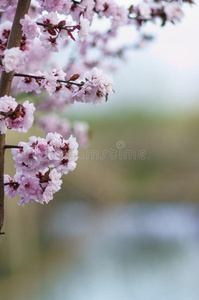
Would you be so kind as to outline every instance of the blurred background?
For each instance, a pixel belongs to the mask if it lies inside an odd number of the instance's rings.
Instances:
[[[90,146],[86,149],[81,149],[76,170],[65,176],[62,189],[48,205],[35,204],[19,207],[16,199],[5,199],[5,235],[0,237],[0,284],[1,298],[5,300],[53,300],[58,299],[81,300],[199,300],[199,279],[199,153],[199,89],[198,80],[199,70],[198,5],[185,8],[185,17],[180,24],[167,26],[163,28],[150,28],[156,35],[156,40],[146,49],[136,51],[128,55],[128,61],[114,74],[115,94],[108,101],[100,106],[75,105],[66,115],[71,120],[88,121],[92,132]],[[36,126],[27,134],[8,133],[7,144],[16,144],[21,140],[27,141],[30,135],[42,136],[42,132]],[[14,175],[13,161],[9,150],[6,150],[6,173]]]

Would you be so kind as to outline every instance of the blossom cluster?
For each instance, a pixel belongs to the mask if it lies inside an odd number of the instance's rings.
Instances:
[[[21,173],[16,173],[13,180],[8,174],[4,175],[4,183],[9,185],[5,185],[5,191],[6,195],[12,198],[19,195],[21,197],[18,204],[23,206],[28,203],[38,202],[42,204],[47,203],[53,199],[53,194],[60,190],[62,182],[61,178],[61,174],[54,169],[46,168],[46,169],[37,173],[33,175]]]
[[[40,93],[42,88],[45,88],[48,94],[57,98],[62,98],[64,102],[69,103],[79,102],[88,103],[98,103],[102,101],[103,97],[107,99],[109,95],[113,92],[113,83],[112,78],[107,75],[101,70],[97,68],[93,68],[86,76],[85,80],[78,83],[74,82],[79,78],[79,74],[74,74],[67,81],[67,74],[63,70],[55,69],[51,71],[46,71],[43,75],[40,71],[33,75],[30,74],[21,79],[18,84],[18,88],[22,91],[29,92],[33,92]],[[23,74],[20,75],[23,76]]]
[[[35,201],[42,204],[47,203],[53,198],[53,194],[59,190],[62,182],[60,179],[63,174],[66,174],[70,171],[74,170],[76,166],[76,161],[78,157],[78,144],[73,136],[70,136],[68,140],[65,140],[59,133],[48,133],[46,139],[33,136],[29,138],[29,142],[20,142],[17,149],[12,149],[12,152],[15,163],[16,173],[13,180],[7,174],[5,177],[5,183],[10,182],[15,182],[17,183],[5,185],[6,194],[10,197],[14,197],[19,194],[21,198],[19,204],[31,203]]]
[[[10,71],[20,72],[22,68],[28,60],[29,52],[20,50],[19,47],[13,47],[13,48],[5,50],[2,56],[2,65],[4,69],[7,73],[12,72]]]
[[[34,104],[29,102],[28,100],[26,101],[22,104],[18,104],[15,99],[10,96],[5,96],[0,98],[0,133],[5,134],[7,129],[17,130],[21,132],[27,132],[28,130],[32,125],[34,120],[34,116],[33,116],[35,109]]]
[[[81,15],[78,25],[72,25],[71,22],[64,19],[59,20],[58,16],[55,12],[51,12],[48,14],[43,15],[37,20],[37,24],[41,26],[40,27],[41,32],[40,39],[45,49],[49,51],[58,52],[60,47],[58,40],[59,37],[65,40],[69,37],[73,40],[75,41],[75,39],[73,33],[76,29],[78,31],[78,35],[81,40],[83,41],[86,36],[88,35],[90,22],[88,19],[84,19]],[[26,27],[30,22],[30,20],[26,21],[28,22],[23,22],[23,28],[25,34]],[[36,30],[34,26],[34,29],[30,31],[30,35],[33,36],[36,34]],[[33,24],[32,24],[31,28],[35,25]]]
[[[73,95],[73,99],[78,102],[89,103],[91,102],[96,103],[100,103],[105,96],[106,100],[108,99],[108,95],[113,92],[113,82],[111,78],[109,76],[105,75],[103,71],[97,68],[94,68],[88,75],[85,83],[82,87],[80,86],[78,91]]]
[[[9,21],[5,21],[4,23],[0,24],[0,56],[4,52],[7,46],[8,38],[9,36],[12,23]]]
[[[0,67],[8,73],[14,70],[16,72],[20,72],[28,61],[29,53],[30,50],[32,46],[33,45],[31,40],[27,39],[27,36],[24,34],[21,39],[20,46],[18,47],[12,47],[11,49],[7,49],[7,46],[12,24],[13,23],[8,20],[7,20],[0,25]]]

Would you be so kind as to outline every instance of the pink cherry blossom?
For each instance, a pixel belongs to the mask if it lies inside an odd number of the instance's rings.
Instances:
[[[13,130],[17,130],[21,132],[27,132],[28,130],[32,125],[34,120],[34,116],[33,115],[35,111],[35,108],[33,103],[29,103],[28,99],[27,101],[26,100],[23,104],[18,104],[17,106],[10,117],[7,117],[7,124],[8,128]]]
[[[19,195],[21,198],[18,203],[20,206],[20,203],[23,207],[26,203],[32,203],[39,200],[40,192],[41,189],[39,183],[39,178],[36,177],[28,174],[18,173],[16,173],[14,177],[15,181],[18,182],[19,185],[18,190]]]
[[[7,196],[11,198],[13,198],[17,196],[18,194],[18,190],[19,184],[16,182],[15,184],[14,181],[15,180],[11,179],[11,177],[9,175],[5,174],[4,177],[4,183],[11,183],[13,184],[5,185],[4,189]]]
[[[18,172],[34,173],[38,171],[40,169],[45,169],[49,162],[47,157],[46,156],[46,150],[47,146],[46,139],[38,137],[33,136],[29,138],[29,142],[27,143],[21,142],[17,145],[21,148],[17,149],[12,149],[13,158],[15,161],[15,167]]]
[[[18,144],[19,149],[12,149],[13,157],[15,161],[15,167],[18,173],[22,172],[29,174],[37,173],[39,171],[43,171],[47,167],[56,168],[58,172],[66,174],[70,171],[74,169],[76,165],[75,161],[77,160],[78,156],[78,144],[75,139],[71,135],[67,141],[58,133],[50,133],[46,135],[46,139],[31,137],[30,138],[28,143],[22,142]],[[67,160],[67,166],[65,165]]]
[[[61,149],[63,145],[63,139],[61,135],[57,133],[48,133],[46,137],[47,143],[48,144],[47,151],[47,155],[49,159],[54,161],[54,160],[58,161],[62,159],[63,155],[62,149]]]
[[[80,17],[82,14],[84,18],[89,20],[91,22],[93,18],[94,14],[94,10],[95,2],[94,0],[82,0],[81,3],[81,5],[79,5],[75,3],[73,3],[71,7],[70,14],[72,15],[73,19],[79,23]]]
[[[30,203],[37,202],[43,204],[48,202],[53,199],[54,193],[60,190],[62,182],[61,177],[61,173],[58,173],[56,169],[52,170],[46,167],[45,169],[36,173],[31,175],[27,173],[17,172],[14,177],[13,181],[8,174],[4,176],[4,183],[10,183],[15,182],[17,183],[6,185],[5,187],[5,191],[8,196],[13,198],[19,194],[21,198],[18,203],[18,204],[23,206]]]
[[[145,2],[141,3],[138,5],[139,12],[140,14],[140,18],[141,17],[144,19],[149,19],[151,16],[151,9],[149,4]]]
[[[0,98],[0,112],[6,113],[11,111],[15,109],[17,105],[17,103],[15,99],[16,98],[14,98],[10,96],[4,96]]]
[[[89,33],[89,29],[90,21],[88,19],[84,19],[82,15],[81,14],[80,21],[80,29],[78,35],[81,41],[83,41],[88,34]]]
[[[13,111],[14,111],[17,106],[17,101],[16,103],[15,99],[10,96],[5,96],[0,98],[0,132],[3,134],[5,134],[7,129],[8,124],[6,116],[9,115]]]
[[[102,97],[98,98],[100,99],[96,99],[97,97],[97,87],[96,87],[91,83],[88,80],[77,92],[73,94],[73,97],[72,97],[74,101],[85,103],[101,103],[102,99]]]
[[[80,89],[78,92],[74,93],[73,97],[77,102],[94,103],[101,103],[103,96],[107,98],[109,94],[113,92],[113,82],[111,78],[109,76],[105,75],[103,71],[97,68],[94,68],[89,74],[88,72],[87,80],[85,84]]]
[[[107,18],[113,17],[116,13],[117,7],[118,6],[117,3],[112,0],[98,0],[96,4],[96,8],[98,12],[99,10],[99,15],[100,17],[105,16]]]
[[[43,34],[40,37],[41,43],[42,41],[42,46],[48,51],[57,52],[59,51],[60,45],[56,38],[54,38],[47,33]]]
[[[30,39],[34,39],[34,38],[39,36],[39,34],[36,23],[26,14],[24,19],[22,19],[21,18],[20,23],[22,26],[23,33]]]
[[[40,173],[41,174],[39,178],[41,178],[40,180],[40,184],[42,188],[42,194],[39,202],[43,204],[44,203],[49,203],[53,198],[54,193],[55,193],[60,190],[62,182],[62,180],[60,180],[61,176],[61,173],[57,172],[57,170],[55,169],[49,170],[47,169]],[[49,173],[48,177],[46,181],[48,181],[47,183],[45,182],[41,182],[43,181],[41,177],[42,175],[46,177],[45,175],[47,172],[47,174]],[[50,172],[48,171],[50,170]]]
[[[183,15],[184,15],[182,11],[181,6],[179,3],[175,2],[170,2],[172,3],[168,3],[165,7],[164,10],[168,19],[168,20],[173,21],[178,20],[176,21],[180,21],[182,19]]]
[[[12,24],[10,21],[7,20],[1,24],[0,25],[0,55],[3,54],[7,46],[7,42],[9,37],[10,31]]]
[[[34,119],[33,115],[35,110],[33,103],[29,103],[29,101],[28,100],[23,103],[23,105],[16,102],[15,99],[9,96],[5,96],[0,98],[0,125],[1,133],[6,133],[6,128],[7,128],[20,131],[25,132],[32,126]]]
[[[123,6],[119,6],[119,4],[116,8],[115,12],[113,16],[112,24],[113,28],[114,29],[118,27],[126,24],[128,20],[128,10]]]
[[[57,25],[59,23],[59,19],[57,14],[54,12],[50,12],[50,13],[42,15],[41,17],[37,19],[37,22],[40,23],[52,25]],[[42,32],[46,32],[48,29],[48,27],[46,27],[40,26],[41,33]]]
[[[45,72],[44,75],[45,75],[45,79],[44,84],[45,88],[49,94],[50,95],[51,95],[55,92],[57,85],[57,78],[54,74],[53,72]]]
[[[44,74],[42,72],[38,71],[37,72],[33,74],[29,74],[30,76],[26,77],[26,76],[21,78],[17,85],[18,89],[19,87],[21,91],[25,91],[26,93],[31,92],[36,92],[37,94],[41,93],[41,89],[43,88],[45,84],[45,80],[40,78],[40,77],[44,77]],[[33,78],[31,76],[32,75],[36,77],[38,76],[38,78]]]
[[[97,68],[93,68],[91,72],[89,73],[87,78],[93,85],[97,87],[99,91],[103,93],[104,95],[109,94],[113,92],[113,82],[112,78],[105,74],[104,73],[103,71]]]
[[[26,92],[26,93],[30,92],[35,91],[41,92],[40,87],[38,90],[38,86],[39,87],[37,82],[35,78],[27,77],[25,77],[21,79],[18,84],[17,87],[21,89],[19,90]]]
[[[61,173],[54,169],[46,168],[36,173],[32,174],[17,172],[14,177],[14,180],[11,179],[9,175],[5,175],[4,180],[5,183],[10,183],[15,182],[17,183],[6,185],[5,188],[6,194],[11,197],[15,197],[19,194],[21,198],[18,203],[18,204],[23,206],[30,203],[37,202],[42,204],[47,203],[53,199],[54,193],[60,190],[62,182],[61,177]]]
[[[8,73],[14,70],[15,72],[19,72],[28,59],[28,51],[22,51],[18,48],[20,47],[14,47],[10,49],[6,49],[4,52],[4,57],[2,60],[3,67],[4,67],[6,72]]]
[[[76,165],[76,161],[78,158],[78,143],[76,142],[76,138],[72,137],[74,136],[69,136],[71,137],[66,141],[63,141],[62,152],[63,150],[63,156],[61,161],[57,168],[56,167],[57,171],[63,174],[67,174],[69,171],[73,171],[75,169]]]

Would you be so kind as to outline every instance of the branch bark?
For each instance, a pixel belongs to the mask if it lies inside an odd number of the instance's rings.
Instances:
[[[13,47],[19,47],[22,35],[22,28],[20,23],[20,19],[24,18],[24,15],[28,13],[28,11],[30,4],[31,0],[19,0],[18,3],[13,23],[9,37],[7,48],[9,49]],[[2,229],[4,221],[4,166],[4,154],[5,148],[4,150],[5,142],[5,136],[4,134],[0,134],[0,234],[3,234]],[[7,74],[4,70],[1,75],[0,84],[0,97],[10,94],[11,86],[14,74],[14,71]]]

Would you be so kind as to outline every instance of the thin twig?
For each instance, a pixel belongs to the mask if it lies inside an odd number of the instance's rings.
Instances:
[[[13,148],[22,149],[23,147],[22,146],[12,145],[6,145],[5,144],[4,149],[9,149]]]
[[[73,32],[78,25],[68,25],[61,27],[60,25],[60,27],[56,25],[49,24],[39,23],[41,22],[36,22],[37,25],[50,28],[51,29],[56,29],[54,30],[59,29],[63,30],[62,29],[71,31],[72,30]]]
[[[31,75],[27,74],[15,73],[14,76],[17,77],[25,77],[37,79],[45,80],[45,77],[41,76]],[[62,83],[66,83],[73,84],[78,86],[82,86],[85,84],[83,83],[78,83],[68,80],[69,81],[61,80],[57,80],[57,82]]]
[[[42,80],[43,79],[44,81],[45,77],[41,76],[31,75],[27,74],[15,73],[14,76],[17,77],[25,77],[37,79],[41,79]]]

